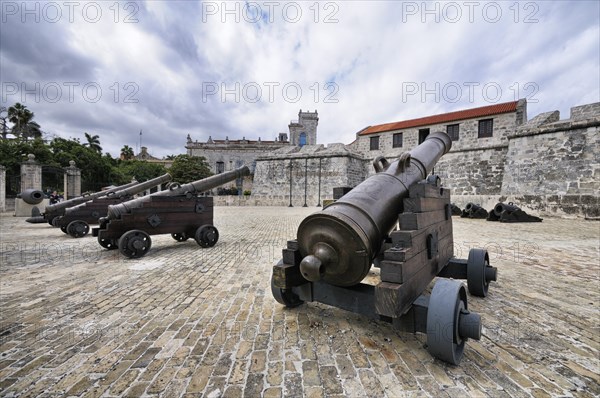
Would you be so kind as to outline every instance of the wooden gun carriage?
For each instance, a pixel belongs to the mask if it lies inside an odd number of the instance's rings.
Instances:
[[[216,175],[184,185],[174,184],[167,190],[109,207],[107,217],[101,219],[99,227],[92,230],[93,236],[96,236],[100,245],[110,250],[117,249],[125,256],[131,258],[138,258],[144,256],[151,247],[151,235],[170,234],[176,241],[183,242],[193,237],[201,247],[212,247],[218,242],[219,233],[213,222],[213,198],[200,196],[199,194],[250,174],[249,168],[245,166],[238,169]]]
[[[108,206],[118,204],[132,199],[137,194],[159,185],[169,182],[172,178],[168,173],[147,181],[133,185],[105,196],[97,197],[88,201],[69,208],[65,209],[64,214],[54,219],[54,226],[60,227],[61,231],[75,238],[79,238],[87,235],[90,229],[90,224],[98,224],[100,218],[107,216]]]
[[[278,302],[292,308],[312,300],[392,323],[394,327],[404,331],[426,333],[428,349],[433,356],[453,364],[459,363],[468,338],[480,339],[481,333],[481,320],[479,315],[468,310],[466,290],[462,282],[446,278],[467,279],[469,293],[479,296],[487,296],[489,283],[496,280],[496,268],[489,266],[489,256],[485,250],[472,249],[467,260],[456,259],[453,255],[452,216],[449,191],[442,188],[438,176],[428,175],[439,158],[450,150],[451,141],[445,133],[433,133],[420,145],[391,164],[383,157],[375,159],[374,165],[378,173],[370,177],[334,203],[305,219],[299,226],[296,240],[289,241],[282,253],[284,257],[274,266],[271,283],[272,293]],[[370,283],[365,279],[374,263],[380,273],[375,283]],[[435,284],[430,296],[423,293],[436,276],[440,277]]]

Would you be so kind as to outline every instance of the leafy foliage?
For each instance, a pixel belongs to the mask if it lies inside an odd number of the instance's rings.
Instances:
[[[95,150],[80,143],[79,140],[69,140],[62,138],[54,138],[49,145],[52,151],[54,160],[59,166],[64,167],[69,166],[69,161],[74,160],[77,167],[81,168],[82,178],[82,191],[95,191],[99,190],[104,186],[112,184],[120,174],[114,169],[117,165],[115,160],[107,156],[103,156]]]
[[[120,161],[117,168],[119,175],[118,183],[124,184],[130,181],[134,178],[139,182],[143,182],[165,174],[167,171],[163,165],[137,160],[129,160],[125,161]]]
[[[17,103],[6,110],[3,106],[0,110],[0,119],[4,122],[8,119],[13,125],[11,132],[17,137],[13,139],[0,139],[0,164],[6,167],[7,177],[7,193],[11,195],[20,192],[19,180],[21,164],[26,161],[28,154],[35,154],[35,160],[42,165],[44,189],[62,191],[64,168],[69,166],[69,161],[76,161],[75,166],[81,169],[82,177],[82,191],[97,191],[110,184],[121,185],[129,182],[135,177],[140,183],[167,173],[163,165],[137,160],[130,160],[134,155],[133,149],[125,144],[121,151],[121,159],[116,159],[107,153],[103,155],[99,136],[85,133],[86,143],[81,143],[79,139],[67,139],[56,137],[46,144],[35,131],[39,131],[39,125],[32,121],[34,114],[24,105]],[[186,160],[179,168],[183,178],[210,175],[209,168],[196,158],[188,164]]]
[[[134,156],[134,152],[133,150],[130,146],[126,145],[125,144],[121,150],[121,154],[120,152],[121,159],[125,160],[129,160],[133,158]]]
[[[41,138],[42,135],[40,125],[33,121],[34,113],[27,109],[27,107],[17,102],[16,104],[8,108],[8,119],[13,125],[11,131],[13,135],[26,139],[31,138]]]
[[[97,135],[93,135],[93,136],[86,132],[84,134],[86,138],[87,142],[84,146],[88,146],[93,150],[99,153],[102,153],[102,148],[100,145],[99,136]]]
[[[212,175],[212,174],[204,157],[194,157],[187,155],[179,155],[174,158],[172,166],[168,170],[173,178],[172,180],[183,184],[206,178]]]

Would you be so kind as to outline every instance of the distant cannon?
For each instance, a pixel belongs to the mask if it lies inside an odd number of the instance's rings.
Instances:
[[[154,187],[171,181],[171,175],[168,173],[150,180],[127,187],[104,196],[95,198],[91,200],[66,209],[64,215],[58,217],[54,224],[64,232],[75,238],[79,238],[88,234],[90,228],[90,224],[98,224],[99,218],[106,216],[109,206],[118,204],[133,199],[134,195],[145,191]]]
[[[505,203],[499,202],[494,207],[491,211],[487,219],[489,221],[497,221],[510,223],[523,222],[541,222],[543,219],[528,214],[519,207],[512,202]]]
[[[452,203],[451,204],[451,211],[453,216],[458,215],[458,216],[462,215],[462,210],[456,205]]]
[[[469,293],[479,296],[487,295],[489,283],[496,280],[496,268],[489,266],[489,256],[485,250],[472,249],[467,260],[460,260],[453,257],[452,219],[449,190],[441,187],[439,177],[429,174],[440,157],[449,151],[452,143],[447,134],[439,132],[429,135],[423,143],[390,164],[384,157],[375,158],[374,165],[377,172],[330,205],[304,219],[298,228],[296,240],[291,240],[282,252],[282,260],[273,266],[271,289],[276,301],[289,307],[296,307],[306,301],[314,301],[330,305],[375,319],[389,321],[397,328],[405,331],[426,333],[428,349],[433,356],[454,364],[460,362],[467,338],[479,339],[481,335],[481,320],[479,315],[468,311],[466,289],[460,281],[439,278],[429,297],[423,293],[435,276],[467,280]],[[374,262],[380,269],[379,277],[368,275]]]
[[[24,202],[31,205],[35,205],[40,203],[44,200],[45,196],[43,192],[43,191],[35,189],[27,189],[17,195],[17,198],[21,198]]]
[[[216,175],[184,185],[174,183],[166,190],[108,207],[107,217],[100,219],[100,226],[92,230],[93,236],[97,237],[99,245],[110,250],[118,248],[123,255],[130,258],[138,258],[144,256],[151,247],[151,240],[150,235],[165,234],[169,233],[177,242],[185,242],[192,236],[201,247],[212,247],[217,243],[219,236],[218,230],[213,224],[213,198],[198,196],[202,193],[250,174],[249,168],[245,166],[234,170]]]
[[[58,217],[64,215],[66,209],[91,200],[97,198],[113,194],[118,191],[137,184],[139,183],[135,181],[110,189],[90,194],[86,194],[51,205],[45,207],[43,215],[44,222],[48,222],[50,225],[55,226]],[[34,223],[38,223],[40,222],[39,218],[34,216],[26,220],[27,222]]]
[[[469,202],[465,207],[461,215],[462,218],[467,218],[484,219],[488,217],[488,212],[482,207],[478,204],[475,204],[471,202]]]

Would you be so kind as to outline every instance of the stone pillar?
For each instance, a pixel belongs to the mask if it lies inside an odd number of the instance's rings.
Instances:
[[[69,167],[65,167],[66,173],[65,171],[66,188],[64,194],[65,200],[76,197],[81,196],[81,170],[75,166],[75,161],[71,160],[69,163]]]
[[[42,190],[42,166],[35,161],[35,155],[29,153],[27,161],[21,164],[21,193],[27,189],[33,189]]]
[[[29,153],[27,161],[21,164],[21,192],[30,189],[42,190],[42,167],[39,163],[35,161],[35,156]],[[15,216],[22,217],[30,217],[34,215],[34,208],[37,208],[38,211],[43,212],[48,203],[48,199],[44,199],[41,203],[35,205],[27,204],[21,199],[15,199]]]
[[[0,212],[2,212],[6,211],[6,193],[5,189],[6,185],[6,171],[5,167],[0,165]]]

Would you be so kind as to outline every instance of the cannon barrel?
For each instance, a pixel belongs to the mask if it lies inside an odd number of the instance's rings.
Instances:
[[[500,202],[498,203],[497,203],[493,210],[494,214],[499,217],[505,210],[509,213],[511,213],[520,209],[519,207],[513,204],[513,202],[509,202],[508,204]]]
[[[383,241],[393,229],[403,208],[403,198],[407,197],[410,186],[426,178],[442,155],[450,150],[452,143],[448,135],[442,132],[436,132],[429,135],[424,142],[407,153],[402,154],[399,159],[390,164],[382,157],[375,159],[374,165],[378,173],[368,178],[345,195],[319,212],[309,216],[302,221],[297,232],[297,241],[302,259],[300,269],[304,278],[310,281],[316,281],[321,279],[330,284],[340,286],[351,286],[359,283],[368,273],[375,256],[379,253]]]
[[[468,203],[467,203],[463,212],[460,217],[466,218],[464,217],[473,218],[484,218],[488,217],[489,214],[481,205],[470,202]]]
[[[27,189],[17,195],[17,197],[22,199],[25,203],[33,205],[41,203],[45,197],[43,191],[35,189]]]
[[[107,195],[110,197],[118,197],[131,196],[137,194],[146,190],[165,183],[170,182],[172,178],[170,174],[167,173],[155,178],[124,189],[118,191],[113,194]]]
[[[84,195],[54,204],[46,207],[44,212],[45,216],[52,215],[52,217],[57,216],[63,215],[65,209],[88,201],[93,199],[107,195],[138,184],[137,180],[108,190],[100,191],[95,193]]]
[[[144,203],[150,201],[152,196],[173,196],[184,195],[188,193],[192,194],[204,192],[241,177],[249,175],[251,170],[246,166],[227,172],[214,175],[210,177],[182,185],[177,184],[173,184],[169,189],[129,201],[108,207],[107,219],[119,219],[122,214],[127,214],[132,209],[141,207]]]
[[[144,182],[135,184],[135,185],[126,188],[109,194],[103,197],[99,198],[101,200],[107,198],[122,198],[135,195],[136,194],[147,190],[156,186],[170,181],[172,178],[170,174],[166,173],[166,174]],[[87,202],[85,202],[78,205],[73,206],[65,210],[65,214],[70,214],[74,212],[85,206]]]

